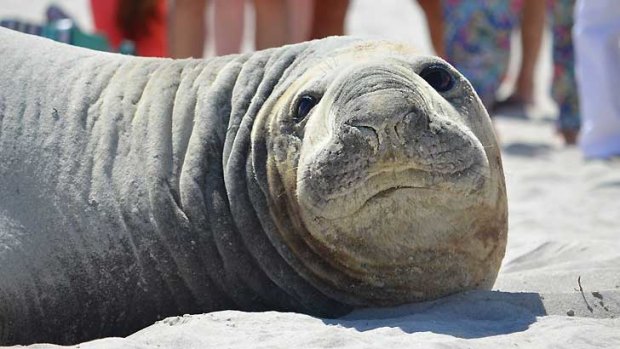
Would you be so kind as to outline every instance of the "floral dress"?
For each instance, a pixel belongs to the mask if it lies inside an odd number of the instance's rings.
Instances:
[[[510,38],[512,30],[518,25],[520,9],[518,1],[504,0],[443,0],[444,20],[444,35],[446,58],[452,64],[469,80],[485,105],[489,110],[495,100],[495,94],[502,81],[507,70],[510,57]]]
[[[549,2],[551,27],[553,40],[553,47],[552,52],[554,73],[553,74],[552,91],[552,96],[557,105],[559,110],[558,125],[560,129],[569,130],[579,130],[580,126],[579,102],[575,71],[575,56],[572,37],[572,31],[574,20],[573,13],[575,0],[552,0]]]
[[[472,84],[486,107],[490,109],[495,101],[495,95],[506,74],[510,57],[510,41],[512,31],[519,27],[522,4],[522,0],[443,0],[444,22],[444,41],[447,60],[457,68]],[[553,60],[554,70],[552,88],[552,96],[558,106],[559,111],[558,126],[561,129],[579,130],[579,110],[574,68],[574,56],[571,35],[573,20],[573,8],[575,0],[549,0],[549,19],[553,36]]]

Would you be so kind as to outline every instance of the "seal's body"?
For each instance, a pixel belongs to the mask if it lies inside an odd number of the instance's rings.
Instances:
[[[94,52],[0,29],[0,334],[0,343],[73,343],[102,336],[126,335],[166,316],[226,309],[299,311],[322,316],[338,316],[356,307],[390,305],[427,300],[468,289],[492,287],[505,250],[507,222],[505,189],[500,157],[489,118],[466,79],[439,58],[417,55],[411,48],[393,43],[345,38],[332,38],[247,54],[203,60],[146,59]]]

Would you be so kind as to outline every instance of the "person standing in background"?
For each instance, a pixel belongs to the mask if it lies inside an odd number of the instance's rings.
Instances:
[[[309,34],[313,10],[313,0],[254,0],[256,30],[255,31],[255,49],[259,50],[307,40]],[[170,54],[172,58],[202,57],[207,37],[207,29],[206,16],[207,0],[171,0],[170,13]],[[212,0],[211,4],[215,13],[213,25],[214,29],[215,55],[222,55],[240,52],[243,37],[245,0]]]
[[[206,16],[207,6],[207,0],[171,0],[169,5],[170,13],[170,26],[169,30],[170,44],[170,56],[174,58],[185,58],[190,57],[199,58],[203,56],[206,41],[208,36]],[[211,0],[215,14],[214,19],[215,55],[222,55],[240,52],[244,26],[244,14],[245,0]]]
[[[506,100],[496,103],[494,111],[500,111],[505,107],[511,108],[518,107],[523,109],[528,105],[535,104],[534,91],[535,69],[539,56],[545,24],[545,20],[548,16],[552,37],[552,51],[553,79],[551,85],[551,95],[558,108],[558,116],[556,124],[557,131],[562,137],[566,145],[575,145],[580,127],[579,100],[575,75],[575,57],[571,33],[573,26],[573,11],[575,0],[551,0],[547,1],[533,0],[523,0],[523,6],[521,20],[521,34],[522,58],[519,68],[514,91]],[[549,16],[545,15],[549,8]]]
[[[620,1],[614,0],[577,0],[575,11],[575,25],[573,30],[576,58],[576,68],[578,88],[581,104],[582,128],[580,142],[580,146],[586,158],[607,158],[620,156],[620,90],[618,86],[620,79]]]
[[[435,51],[452,64],[467,77],[489,111],[498,112],[505,108],[518,108],[524,111],[526,106],[534,103],[534,82],[535,68],[539,57],[546,17],[546,6],[550,8],[550,19],[552,34],[552,51],[554,71],[551,94],[558,107],[559,112],[557,126],[558,131],[562,136],[566,145],[572,145],[576,143],[580,125],[579,106],[574,69],[574,53],[570,34],[573,21],[572,11],[574,0],[482,0],[478,1],[452,0],[435,0],[443,4],[443,16],[429,16],[428,5],[420,2],[427,16],[431,37],[444,37],[442,42],[437,39],[432,40]],[[506,100],[496,101],[496,94],[507,72],[510,56],[510,43],[512,31],[520,25],[521,32],[522,57],[514,91]]]

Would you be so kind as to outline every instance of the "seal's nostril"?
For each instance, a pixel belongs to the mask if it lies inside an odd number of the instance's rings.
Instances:
[[[357,134],[371,146],[375,150],[373,151],[378,151],[380,139],[379,135],[377,131],[374,127],[368,125],[352,123],[347,123],[347,126],[351,127],[352,130],[356,130],[357,132],[353,131],[353,134]]]
[[[405,140],[402,133],[399,129],[403,128],[402,127],[402,121],[398,121],[400,122],[395,123],[393,129],[395,134],[397,138],[401,143],[402,144]]]
[[[375,129],[369,126],[355,126],[365,138],[371,141],[371,143],[378,143],[379,139],[379,135]]]
[[[406,143],[407,141],[415,138],[421,132],[423,132],[429,129],[431,121],[427,113],[414,111],[408,113],[400,120],[395,123],[394,128],[395,135],[397,136],[402,144]]]

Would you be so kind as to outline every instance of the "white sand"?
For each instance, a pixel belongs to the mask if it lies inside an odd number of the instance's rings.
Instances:
[[[292,313],[247,313],[231,311],[166,319],[127,338],[107,338],[83,344],[79,348],[409,348],[620,348],[620,254],[620,162],[585,162],[576,148],[564,149],[553,132],[553,122],[547,119],[525,120],[497,118],[497,126],[502,143],[509,198],[510,222],[508,249],[495,288],[503,292],[474,292],[450,297],[434,302],[389,309],[362,310],[338,320],[325,320]],[[359,0],[353,2],[347,22],[350,34],[380,36],[414,43],[425,52],[430,52],[423,19],[414,1],[396,0],[385,1]],[[0,18],[13,14],[36,19],[32,11],[42,11],[45,0],[0,0]],[[76,6],[75,14],[87,29],[91,24],[85,0],[65,0],[58,3]],[[31,348],[55,347],[44,345]]]

